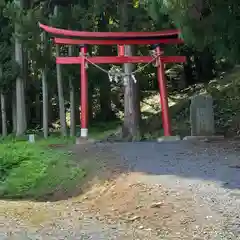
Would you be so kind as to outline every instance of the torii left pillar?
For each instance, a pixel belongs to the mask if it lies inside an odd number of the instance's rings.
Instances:
[[[80,81],[81,93],[81,104],[80,102],[81,109],[80,113],[81,123],[81,131],[80,136],[83,138],[87,138],[88,134],[88,82],[86,66],[87,66],[86,58],[85,58],[87,54],[87,47],[86,45],[82,45],[83,46],[80,46],[81,63],[80,67],[81,73]]]

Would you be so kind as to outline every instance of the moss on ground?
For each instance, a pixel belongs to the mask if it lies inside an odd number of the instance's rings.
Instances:
[[[31,144],[27,142],[19,141],[21,142],[8,142],[0,144],[0,197],[3,198],[35,198],[33,199],[41,198],[48,195],[52,195],[58,191],[71,191],[71,188],[77,184],[86,174],[85,170],[80,167],[78,163],[71,158],[71,154],[67,152],[46,147],[46,144]]]

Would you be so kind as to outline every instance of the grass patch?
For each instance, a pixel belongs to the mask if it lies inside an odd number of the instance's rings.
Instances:
[[[76,187],[77,183],[83,179],[86,173],[79,165],[77,162],[72,160],[70,154],[63,151],[56,151],[56,150],[44,147],[46,143],[42,144],[32,144],[25,142],[8,142],[0,144],[0,198],[32,198],[37,199],[46,196],[53,195],[59,191],[63,191],[66,193]]]
[[[76,140],[76,137],[61,137],[59,132],[51,133],[48,139],[44,139],[41,132],[35,132],[35,143],[29,143],[27,134],[20,137],[15,137],[14,135],[10,135],[4,138],[0,138],[0,198],[17,199],[54,199],[56,195],[60,199],[72,196],[76,194],[79,189],[80,185],[85,177],[90,166],[83,166],[82,162],[90,159],[86,159],[81,155],[81,161],[71,156],[71,153],[66,151],[66,146],[74,144]],[[108,123],[98,123],[90,126],[89,133],[89,137],[100,140],[114,132],[115,132],[120,123],[118,122],[112,122]],[[80,128],[77,128],[77,132],[80,132]]]

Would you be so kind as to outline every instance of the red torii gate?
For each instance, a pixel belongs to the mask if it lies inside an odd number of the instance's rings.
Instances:
[[[179,63],[187,61],[185,56],[164,56],[159,44],[180,44],[184,42],[180,38],[180,30],[166,30],[158,32],[97,32],[75,31],[51,27],[40,23],[39,26],[45,31],[52,34],[67,37],[75,37],[75,39],[54,37],[54,42],[57,44],[76,45],[80,45],[80,56],[76,57],[56,57],[56,64],[81,64],[81,77],[80,81],[81,85],[81,137],[87,137],[88,133],[88,84],[86,67],[86,63],[95,64],[100,64],[104,63],[111,64],[138,63],[149,63],[156,60],[157,64],[157,73],[160,95],[160,102],[162,110],[162,118],[164,133],[165,136],[171,136],[171,127],[169,115],[168,98],[167,90],[164,73],[164,63]],[[87,56],[87,45],[118,45],[118,56],[103,56],[93,57]],[[125,56],[125,45],[135,45],[153,45],[153,49],[155,52],[156,57],[152,56]],[[77,37],[81,39],[76,39]]]

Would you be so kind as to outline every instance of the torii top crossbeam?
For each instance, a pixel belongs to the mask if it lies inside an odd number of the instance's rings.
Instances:
[[[77,31],[62,29],[52,27],[39,23],[40,28],[49,33],[66,37],[76,37],[81,39],[78,39],[55,38],[54,41],[57,44],[72,44],[77,45],[82,44],[86,44],[87,39],[87,44],[92,45],[94,44],[99,45],[112,45],[119,44],[117,45],[146,44],[180,44],[184,42],[180,37],[180,30],[167,30],[156,32],[97,32]]]
[[[85,45],[83,44],[92,45],[130,45],[137,44],[135,45],[158,44],[182,44],[183,40],[180,37],[180,30],[167,30],[156,32],[98,32],[76,31],[56,28],[39,23],[40,28],[47,32],[51,34],[60,36],[64,36],[64,38],[58,37],[54,37],[54,43],[58,44],[71,45]],[[145,63],[149,62],[153,59],[152,56],[131,56],[131,57],[120,55],[122,56],[100,57],[89,57],[88,60],[95,64],[106,63],[118,64],[127,63]],[[56,64],[81,64],[81,58],[77,57],[56,57]],[[161,56],[161,61],[164,63],[184,62],[186,57],[180,56]],[[72,38],[65,38],[70,37]]]

